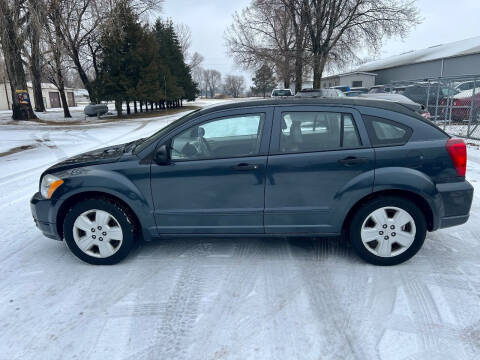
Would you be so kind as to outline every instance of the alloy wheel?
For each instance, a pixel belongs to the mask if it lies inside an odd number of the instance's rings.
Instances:
[[[394,257],[406,251],[411,246],[415,239],[416,231],[415,222],[412,216],[406,211],[397,207],[383,207],[374,211],[367,216],[361,227],[361,239],[366,249],[375,255],[382,257]]]
[[[115,254],[121,247],[123,240],[123,234],[122,229],[117,219],[111,214],[103,210],[93,209],[84,212],[78,216],[73,225],[73,238],[79,249],[88,255],[99,258],[107,258]]]

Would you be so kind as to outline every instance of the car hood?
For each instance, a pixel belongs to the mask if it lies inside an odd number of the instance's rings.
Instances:
[[[83,153],[69,158],[48,168],[44,173],[49,173],[61,171],[84,166],[99,164],[109,163],[118,161],[124,152],[126,148],[130,143],[125,143],[127,144],[123,144],[106,147]]]

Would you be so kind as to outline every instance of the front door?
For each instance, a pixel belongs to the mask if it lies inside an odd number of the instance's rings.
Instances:
[[[203,234],[263,233],[263,219],[266,164],[273,112],[271,107],[253,110],[231,111],[198,119],[192,124],[185,126],[161,143],[168,143],[171,150],[171,162],[167,165],[151,164],[151,183],[157,226],[159,234],[178,233]]]
[[[374,176],[374,150],[370,148],[365,129],[358,113],[348,108],[330,108],[319,106],[280,107],[276,108],[272,136],[271,155],[268,160],[267,179],[265,199],[265,232],[270,233],[339,233],[341,225],[340,220],[350,205],[349,201],[353,198],[361,198],[372,191]]]

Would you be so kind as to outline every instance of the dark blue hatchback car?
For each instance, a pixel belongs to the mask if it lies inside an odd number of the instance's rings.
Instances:
[[[348,98],[312,99],[301,98],[234,103],[196,111],[174,122],[148,138],[83,154],[54,165],[42,174],[39,191],[31,200],[32,214],[39,229],[48,237],[65,241],[76,257],[93,264],[113,264],[126,257],[135,241],[182,234],[208,236],[335,236],[343,234],[362,258],[371,263],[381,265],[398,264],[410,258],[421,248],[427,232],[464,223],[468,220],[474,189],[465,179],[466,147],[463,141],[451,138],[437,127],[402,105],[393,102]]]

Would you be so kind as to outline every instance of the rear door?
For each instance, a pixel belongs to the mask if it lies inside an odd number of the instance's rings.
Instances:
[[[352,108],[316,106],[288,106],[276,107],[272,132],[270,155],[268,159],[264,222],[266,233],[339,233],[342,222],[354,199],[361,198],[372,191],[374,176],[374,152],[370,145],[367,134],[359,113]]]

